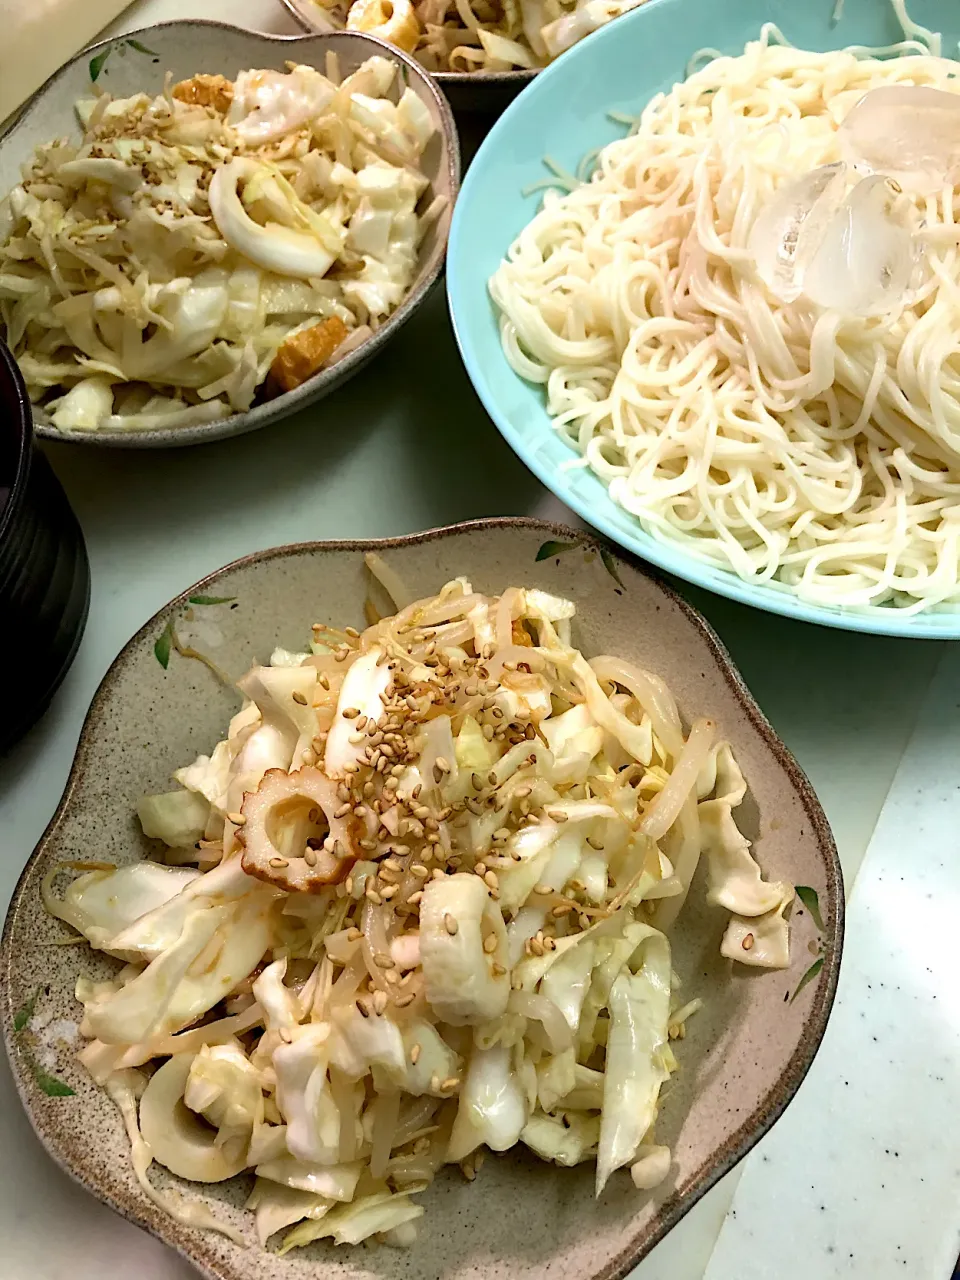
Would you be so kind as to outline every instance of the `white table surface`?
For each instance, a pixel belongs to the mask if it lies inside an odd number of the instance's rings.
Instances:
[[[396,535],[487,514],[535,514],[575,522],[509,452],[477,403],[456,353],[439,290],[384,355],[341,393],[281,426],[219,445],[162,453],[108,453],[57,446],[48,451],[85,530],[94,581],[90,619],[76,663],[44,720],[5,761],[0,776],[0,908],[4,910],[23,863],[50,818],[65,782],[84,714],[98,682],[125,641],[165,600],[230,559],[268,546],[314,538]],[[835,831],[847,883],[851,887],[944,646],[834,633],[766,615],[684,588],[718,630],[764,710],[812,780]],[[98,1204],[53,1165],[34,1137],[17,1101],[5,1060],[0,1065],[0,1275],[8,1280],[190,1280],[196,1272],[171,1252]],[[739,1177],[736,1171],[711,1192],[633,1274],[638,1280],[702,1280]],[[270,0],[139,0],[117,26],[127,30],[183,15],[216,17],[264,30],[291,31],[284,12]],[[933,1271],[910,1280],[947,1280]]]

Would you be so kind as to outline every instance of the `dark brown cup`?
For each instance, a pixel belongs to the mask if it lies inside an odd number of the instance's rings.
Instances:
[[[56,476],[34,440],[31,407],[21,375],[6,345],[0,340],[0,682],[0,753],[17,741],[39,718],[66,674],[78,648],[86,621],[90,597],[89,563],[81,529]]]

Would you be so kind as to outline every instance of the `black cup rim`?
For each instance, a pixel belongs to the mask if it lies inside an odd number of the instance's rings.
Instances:
[[[19,439],[19,447],[8,498],[5,504],[0,510],[0,541],[5,536],[14,520],[20,499],[25,491],[29,476],[33,442],[33,418],[27,391],[17,363],[6,344],[0,338],[0,411],[9,410],[12,418],[9,428]]]

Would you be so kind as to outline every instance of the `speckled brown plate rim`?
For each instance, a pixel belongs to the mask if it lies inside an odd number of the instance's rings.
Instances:
[[[78,64],[117,44],[137,40],[149,45],[157,36],[181,34],[189,42],[190,30],[222,30],[268,46],[319,47],[344,37],[371,45],[369,57],[379,54],[408,68],[428,92],[442,139],[441,171],[450,193],[449,205],[438,221],[437,244],[419,266],[415,281],[399,306],[371,337],[337,363],[317,373],[299,387],[245,411],[205,423],[147,430],[106,430],[83,433],[62,431],[36,420],[36,437],[85,446],[131,449],[181,447],[235,437],[273,424],[307,407],[338,388],[372,359],[422,305],[441,274],[445,261],[450,218],[459,192],[461,165],[458,133],[451,107],[432,76],[415,59],[388,42],[362,32],[346,31],[326,34],[313,30],[300,35],[270,34],[211,19],[183,19],[153,24],[99,41],[76,54],[48,78],[0,133],[0,148],[6,146],[60,78]]]
[[[0,939],[0,1004],[4,1041],[16,1087],[32,1126],[48,1153],[73,1179],[122,1216],[174,1248],[211,1280],[233,1279],[193,1236],[185,1243],[176,1221],[151,1205],[135,1207],[90,1184],[72,1168],[53,1124],[47,1129],[29,1104],[16,1063],[12,1026],[14,1013],[10,987],[10,936],[29,872],[61,825],[87,761],[103,705],[115,679],[130,660],[133,649],[149,638],[171,610],[185,606],[189,596],[216,583],[227,573],[247,565],[320,551],[355,553],[421,544],[467,533],[510,528],[539,531],[615,557],[655,583],[705,640],[720,673],[775,759],[784,770],[802,804],[824,863],[826,884],[835,905],[826,922],[824,961],[801,1039],[777,1081],[731,1137],[713,1153],[702,1169],[663,1203],[653,1224],[643,1229],[618,1256],[592,1275],[588,1280],[621,1280],[770,1129],[795,1095],[820,1047],[837,989],[843,940],[845,908],[842,871],[831,829],[810,782],[749,691],[722,642],[707,621],[656,571],[602,540],[580,530],[530,517],[500,517],[479,519],[392,538],[336,540],[296,543],[258,551],[229,563],[190,586],[153,615],[124,646],[103,677],[86,715],[65,789],[55,813],[17,881]]]

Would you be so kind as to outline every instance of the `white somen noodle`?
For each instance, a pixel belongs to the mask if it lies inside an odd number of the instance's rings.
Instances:
[[[751,581],[792,589],[806,600],[864,608],[891,603],[911,612],[960,599],[958,556],[960,533],[960,224],[956,188],[896,198],[922,256],[908,288],[882,314],[856,315],[818,305],[803,296],[785,304],[763,283],[748,247],[752,226],[777,192],[800,175],[842,159],[837,129],[866,92],[886,85],[915,85],[960,94],[960,64],[939,57],[939,39],[909,24],[900,11],[909,40],[894,48],[903,55],[883,61],[864,50],[816,53],[770,44],[770,30],[739,57],[717,57],[672,90],[651,100],[630,136],[602,149],[591,180],[566,193],[551,191],[490,282],[507,359],[521,377],[544,386],[552,423],[647,534]]]

